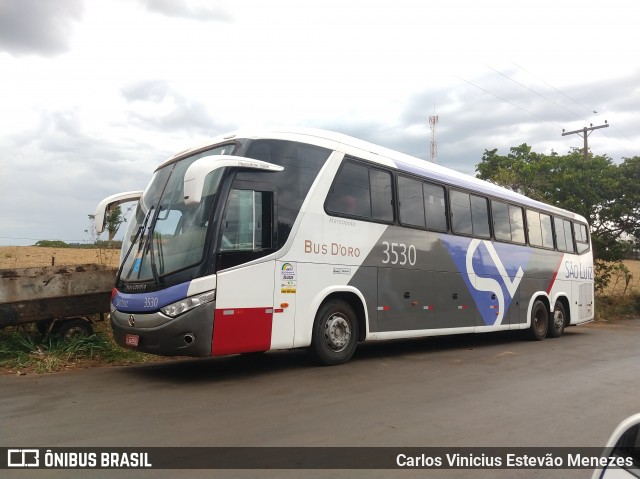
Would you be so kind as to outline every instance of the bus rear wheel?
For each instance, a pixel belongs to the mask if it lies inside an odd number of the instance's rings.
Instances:
[[[347,302],[340,300],[330,300],[323,304],[318,311],[314,322],[312,338],[311,351],[316,359],[323,365],[335,365],[344,363],[351,358],[357,345],[358,331],[357,317],[353,309]]]
[[[546,337],[549,327],[549,314],[546,306],[541,300],[536,300],[533,306],[531,314],[531,323],[529,333],[531,339],[540,341]]]
[[[549,327],[548,336],[554,338],[560,337],[563,333],[565,327],[566,321],[566,315],[564,305],[560,301],[556,301],[550,323]]]

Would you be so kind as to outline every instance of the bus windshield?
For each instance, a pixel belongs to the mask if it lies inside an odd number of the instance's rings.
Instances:
[[[150,183],[139,202],[125,234],[123,249],[123,262],[119,280],[124,281],[157,281],[160,277],[197,264],[203,259],[205,242],[211,210],[216,199],[224,169],[217,169],[207,176],[201,202],[195,206],[186,206],[184,202],[183,183],[186,170],[196,160],[204,156],[230,154],[235,145],[225,145],[169,164],[156,171]]]

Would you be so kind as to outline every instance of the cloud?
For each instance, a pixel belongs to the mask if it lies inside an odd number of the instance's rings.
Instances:
[[[81,20],[84,12],[84,4],[82,0],[57,0],[53,1],[31,0],[0,0],[0,49],[16,56],[29,55],[37,55],[49,57],[61,54],[69,50],[71,37],[74,24]]]
[[[209,137],[234,129],[230,125],[219,122],[211,115],[205,103],[187,98],[164,81],[153,80],[134,83],[121,88],[121,93],[130,104],[129,121],[133,124],[152,131],[158,134],[162,132],[185,132],[191,135],[203,135]]]
[[[150,11],[170,17],[176,17],[190,20],[205,21],[210,21],[231,22],[232,18],[228,13],[221,9],[205,5],[201,5],[185,0],[140,0],[143,5]]]

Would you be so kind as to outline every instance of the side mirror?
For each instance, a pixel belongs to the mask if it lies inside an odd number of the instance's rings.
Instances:
[[[95,213],[94,220],[96,231],[100,235],[104,230],[106,219],[106,215],[109,209],[116,205],[132,201],[136,201],[140,199],[144,191],[131,191],[110,196],[102,200],[98,205]]]
[[[285,170],[282,166],[248,158],[229,155],[210,155],[198,159],[187,168],[184,178],[184,201],[187,206],[199,204],[201,200],[206,176],[217,169],[228,167],[247,169],[252,169],[275,172]]]
[[[608,458],[608,466],[595,470],[591,479],[638,478],[640,471],[640,414],[636,414],[624,420],[616,429],[610,438],[605,448],[603,457]]]

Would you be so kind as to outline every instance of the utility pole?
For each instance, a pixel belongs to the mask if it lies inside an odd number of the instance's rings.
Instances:
[[[567,132],[563,129],[562,136],[566,136],[572,134],[578,134],[583,137],[584,141],[584,145],[583,154],[585,161],[588,160],[588,137],[590,133],[594,130],[609,127],[609,125],[605,119],[605,124],[594,127],[591,123],[589,127],[584,127],[583,129]]]

